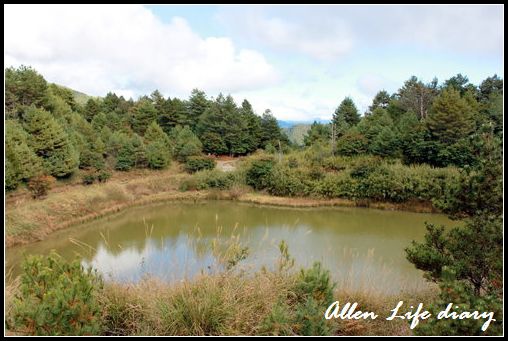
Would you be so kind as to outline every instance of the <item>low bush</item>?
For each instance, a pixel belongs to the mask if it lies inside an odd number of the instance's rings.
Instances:
[[[107,181],[113,175],[108,171],[104,169],[100,170],[90,170],[86,172],[82,175],[82,184],[85,185],[90,185],[96,182],[97,181],[101,183],[103,183]]]
[[[265,189],[268,185],[269,178],[271,174],[272,169],[274,165],[274,161],[271,159],[261,159],[257,160],[254,160],[251,164],[246,173],[246,184],[252,187],[257,190]]]
[[[110,179],[112,175],[109,171],[105,170],[100,170],[97,174],[97,180],[102,183],[103,183]]]
[[[345,173],[340,173],[338,174],[329,174],[325,176],[325,178],[317,183],[314,189],[314,194],[327,198],[344,198],[351,199],[355,198],[357,181],[349,176],[349,174]]]
[[[186,171],[190,173],[194,173],[198,171],[205,170],[210,170],[215,168],[216,164],[215,160],[209,157],[201,156],[191,156],[186,159],[185,166],[184,166]]]
[[[85,185],[90,185],[94,183],[96,179],[96,177],[94,173],[87,173],[82,176],[82,184]]]
[[[184,191],[193,190],[198,190],[215,189],[226,190],[231,188],[236,181],[235,173],[229,172],[228,173],[217,170],[206,170],[197,172],[190,177],[181,182],[180,190]]]
[[[290,291],[290,295],[281,296],[261,323],[261,333],[265,335],[332,335],[331,323],[323,318],[323,313],[333,301],[333,292],[335,285],[331,279],[329,271],[323,269],[320,262],[315,262],[311,268],[301,270],[297,275]],[[281,243],[281,254],[283,250]]]
[[[17,332],[29,335],[98,335],[101,331],[101,309],[97,301],[98,291],[102,289],[102,279],[94,272],[84,269],[78,260],[68,263],[55,253],[51,253],[48,257],[32,256],[26,259],[23,265],[23,271],[18,295],[14,298],[14,309],[12,319],[13,329]]]
[[[306,194],[306,187],[302,179],[302,174],[296,169],[292,169],[284,166],[276,165],[272,169],[269,175],[265,181],[269,193],[273,195],[282,196],[301,196]]]

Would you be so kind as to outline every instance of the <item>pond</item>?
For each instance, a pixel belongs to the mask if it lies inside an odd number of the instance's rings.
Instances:
[[[429,284],[422,278],[422,273],[406,260],[404,250],[413,240],[422,241],[425,233],[425,222],[453,226],[457,224],[443,215],[390,211],[362,208],[288,208],[263,206],[227,201],[210,201],[199,203],[170,203],[132,208],[120,213],[54,233],[44,241],[7,250],[7,266],[10,274],[14,276],[20,273],[19,264],[24,254],[47,254],[53,249],[66,258],[80,257],[82,264],[86,266],[91,265],[104,275],[105,279],[126,282],[135,282],[146,276],[154,276],[167,281],[174,281],[192,277],[199,273],[218,271],[217,250],[223,250],[234,237],[243,246],[248,247],[248,257],[237,266],[246,271],[254,271],[264,266],[272,270],[276,267],[279,254],[278,244],[283,240],[288,244],[291,256],[295,258],[295,267],[308,266],[318,260],[328,269],[339,286],[352,290],[370,290],[391,293],[426,288]]]

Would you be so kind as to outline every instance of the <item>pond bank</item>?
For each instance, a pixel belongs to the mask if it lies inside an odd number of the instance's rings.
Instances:
[[[5,243],[7,247],[22,245],[42,240],[55,231],[85,222],[135,206],[140,206],[158,202],[214,200],[232,200],[255,204],[294,207],[319,207],[323,206],[366,207],[388,210],[398,210],[423,213],[440,213],[427,202],[410,202],[397,204],[385,202],[355,201],[346,199],[293,198],[283,197],[277,197],[265,194],[252,192],[248,190],[200,191],[194,191],[182,192],[178,190],[180,181],[189,175],[180,172],[172,167],[170,170],[145,172],[129,178],[123,174],[116,175],[107,183],[87,186],[70,184],[51,192],[46,199],[34,200],[25,196],[15,200],[7,198],[5,219],[6,223],[6,238]]]

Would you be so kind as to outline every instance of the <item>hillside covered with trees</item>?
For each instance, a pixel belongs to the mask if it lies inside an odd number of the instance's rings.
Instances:
[[[11,190],[37,176],[46,175],[64,179],[80,169],[105,177],[110,169],[126,171],[133,168],[164,168],[174,159],[184,162],[189,158],[207,154],[236,156],[249,154],[261,148],[271,152],[291,147],[291,143],[278,125],[269,109],[260,116],[255,113],[247,99],[239,105],[231,97],[220,94],[215,98],[208,98],[204,92],[194,89],[188,99],[165,98],[157,91],[133,101],[109,92],[104,98],[90,98],[81,105],[71,90],[48,82],[34,68],[23,67],[5,69],[6,81],[6,189]],[[347,156],[367,154],[388,158],[400,158],[404,164],[426,164],[437,167],[453,166],[466,167],[477,164],[482,134],[489,134],[500,143],[502,136],[502,97],[503,81],[495,75],[476,85],[469,83],[468,78],[460,74],[440,84],[435,80],[426,84],[414,77],[405,82],[396,94],[381,91],[376,95],[367,111],[362,116],[351,98],[345,98],[334,111],[332,124],[314,123],[304,137],[304,145],[333,145],[333,154]]]

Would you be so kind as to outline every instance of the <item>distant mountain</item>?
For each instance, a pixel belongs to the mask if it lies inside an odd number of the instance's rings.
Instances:
[[[71,89],[70,89],[73,93],[75,101],[80,104],[86,104],[87,101],[92,98],[96,98],[97,97],[90,96],[84,93]]]
[[[298,145],[303,145],[304,137],[307,133],[311,126],[311,124],[296,124],[289,127],[283,127],[282,129],[284,133],[288,136],[290,141]]]
[[[329,123],[329,120],[323,120],[301,121],[288,121],[278,120],[279,125],[282,129],[284,133],[288,136],[290,141],[298,145],[303,145],[304,136],[306,135],[311,126],[314,121],[321,123]]]
[[[86,104],[87,101],[92,98],[98,98],[100,97],[91,96],[86,94],[70,88],[66,86],[61,85],[54,83],[52,83],[58,87],[66,89],[71,91],[76,102],[77,103],[82,105]]]
[[[317,119],[315,120],[302,121],[282,120],[278,120],[279,126],[282,128],[291,128],[292,126],[299,125],[304,125],[308,124],[309,125],[316,121],[320,123],[327,123],[330,121],[328,120]]]

